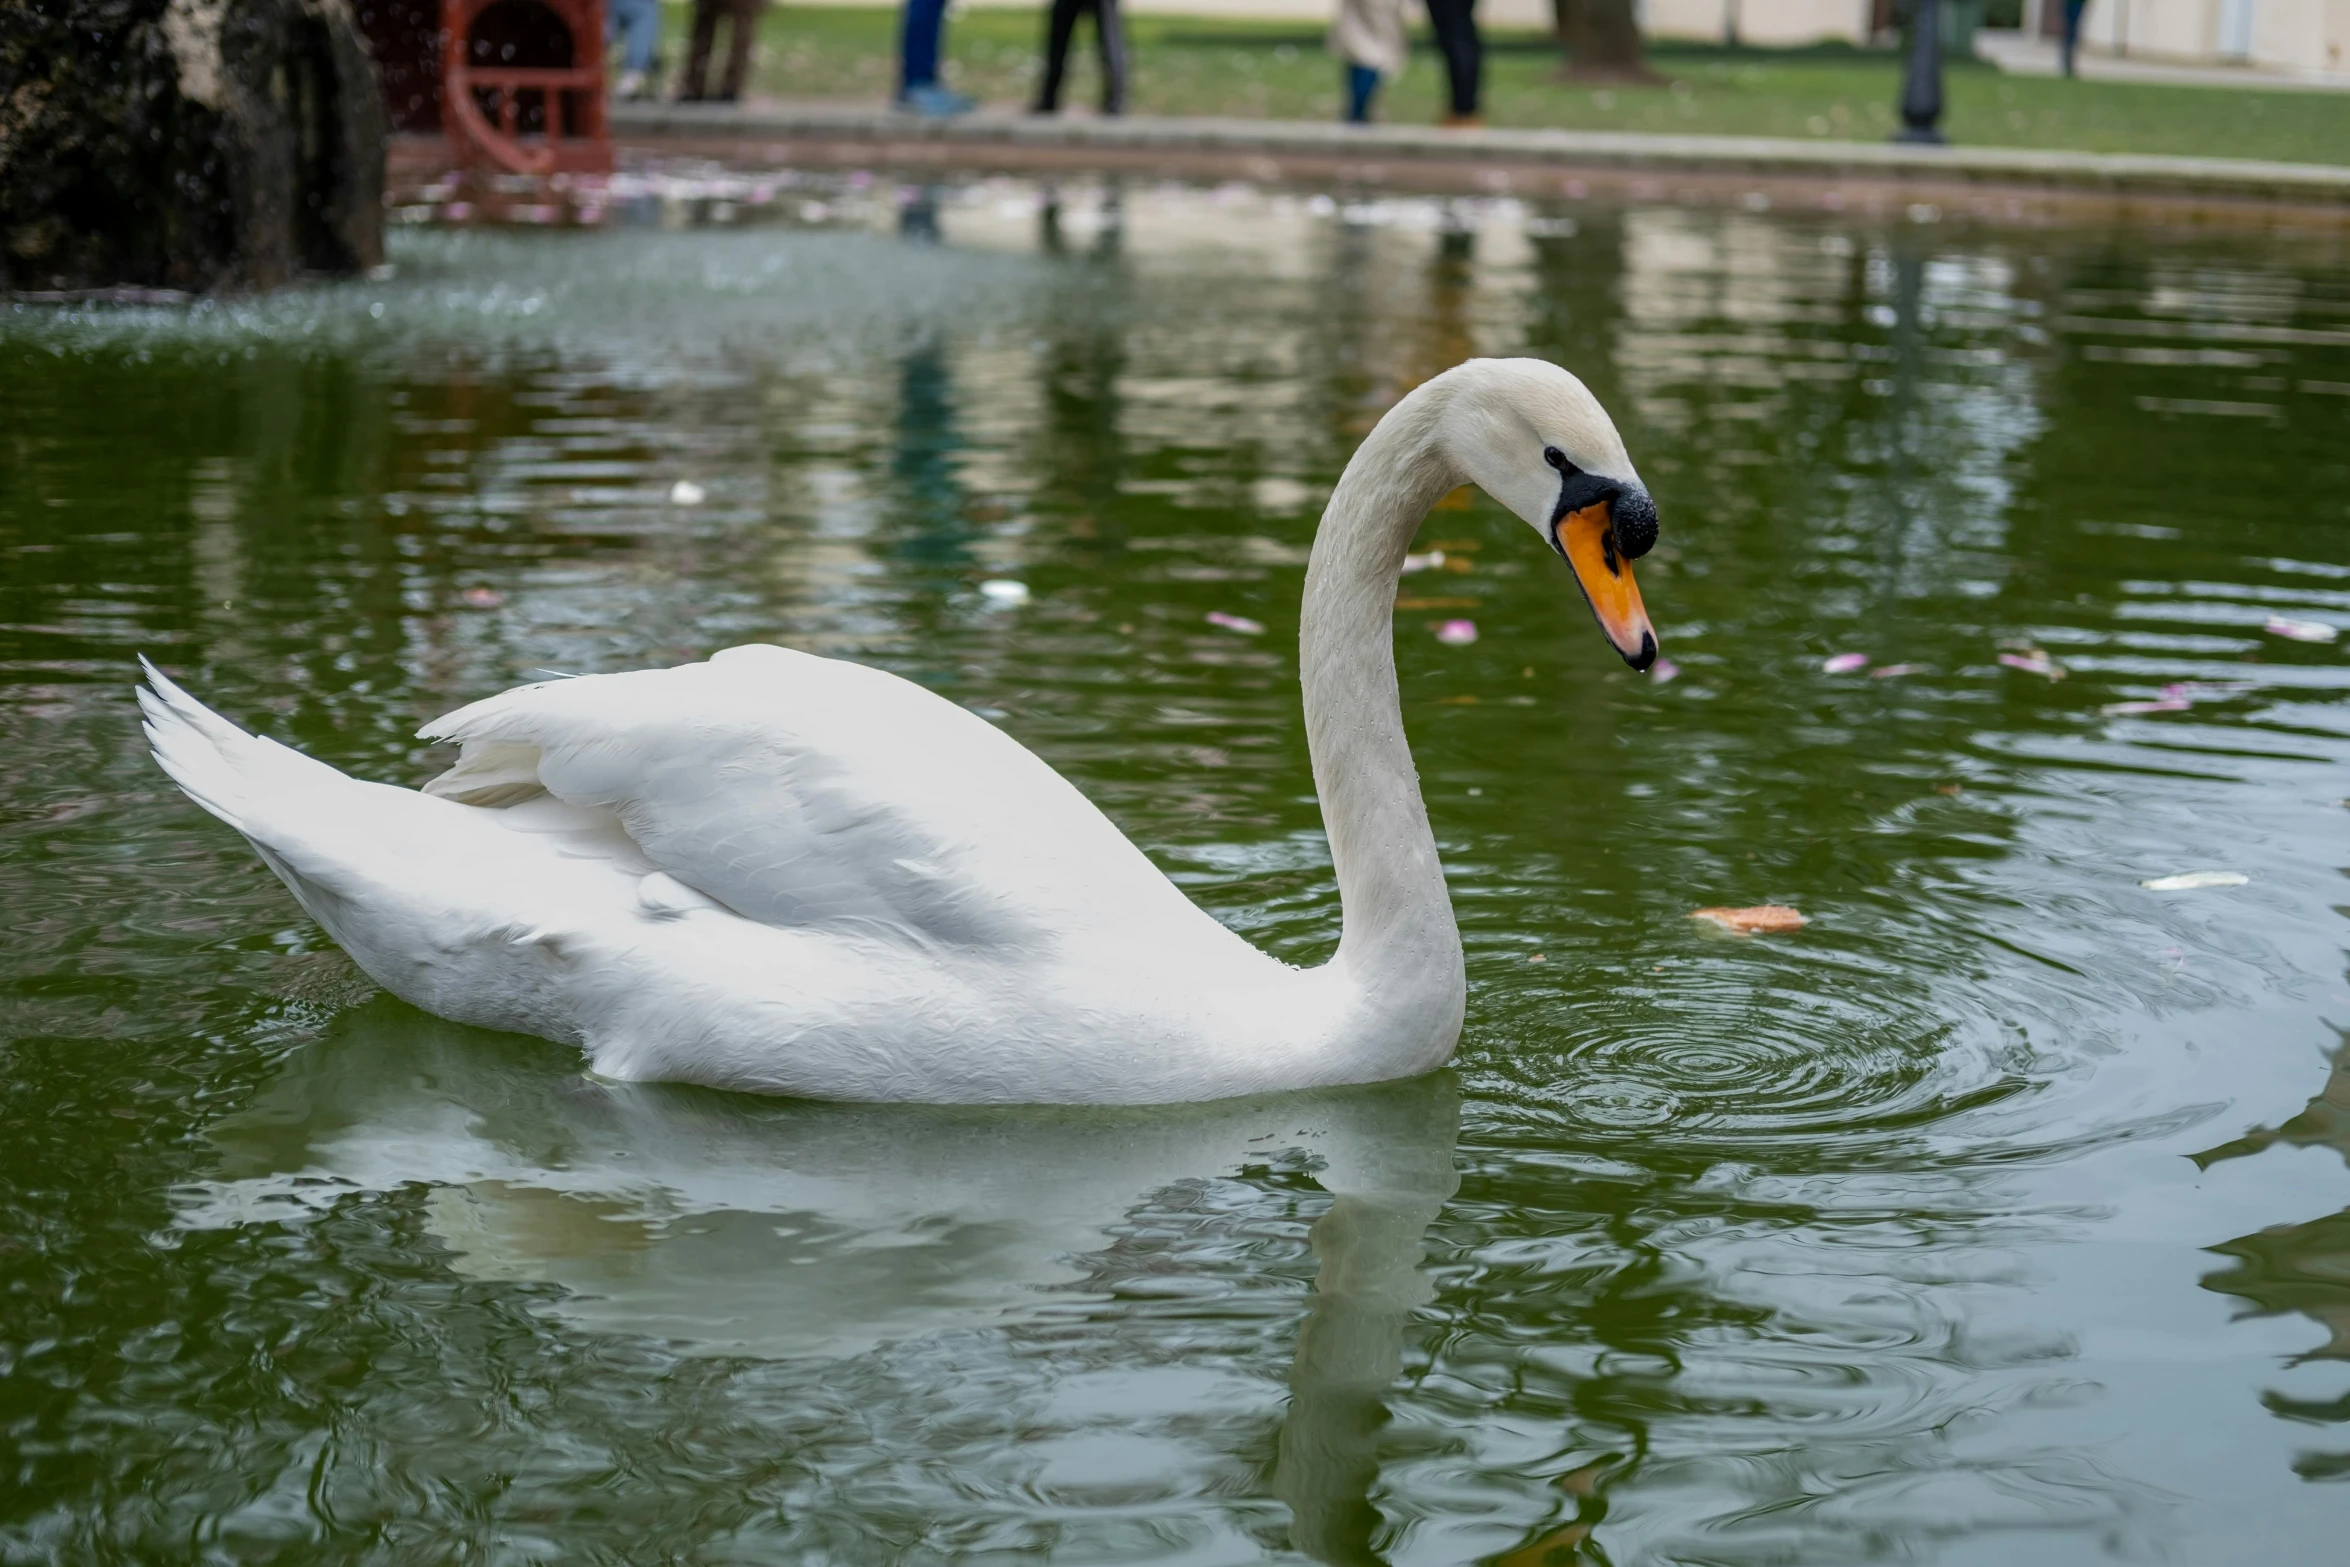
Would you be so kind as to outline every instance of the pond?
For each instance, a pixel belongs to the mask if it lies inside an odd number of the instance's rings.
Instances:
[[[2350,517],[2350,247],[2339,233],[1967,226],[1920,207],[1886,220],[1764,207],[1329,198],[1239,187],[678,173],[624,187],[597,227],[410,223],[389,277],[211,306],[0,309],[0,900],[1,1561],[1842,1563],[2317,1562],[2338,1548],[2350,1462],[2350,832]],[[1673,678],[1634,675],[1606,650],[1561,566],[1492,502],[1463,491],[1431,515],[1395,615],[1405,712],[1469,950],[1469,1025],[1450,1071],[1368,1090],[1145,1112],[871,1109],[598,1081],[565,1048],[443,1024],[372,991],[232,833],[177,796],[144,755],[130,684],[144,650],[227,714],[366,777],[413,784],[441,766],[418,724],[537,672],[626,669],[766,639],[892,668],[988,716],[1076,780],[1206,908],[1288,960],[1326,956],[1339,914],[1300,735],[1294,636],[1317,509],[1355,443],[1402,390],[1476,353],[1538,353],[1581,373],[1614,413],[1659,505],[1664,541],[1639,570]],[[1773,901],[1802,909],[1803,930],[1741,940],[1688,912]]]

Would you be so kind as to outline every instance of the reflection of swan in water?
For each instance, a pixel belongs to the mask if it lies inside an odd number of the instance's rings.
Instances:
[[[1418,1266],[1424,1235],[1454,1186],[1448,1137],[1442,1181],[1416,1178],[1428,1171],[1390,1170],[1383,1181],[1335,1191],[1332,1207],[1316,1222],[1310,1239],[1320,1264],[1314,1302],[1299,1334],[1290,1377],[1292,1401],[1280,1434],[1274,1490],[1292,1511],[1292,1543],[1309,1556],[1344,1567],[1380,1561],[1371,1542],[1382,1521],[1368,1496],[1378,1475],[1378,1436],[1386,1421],[1386,1393],[1402,1366],[1408,1313],[1429,1300],[1432,1289]]]
[[[2277,1225],[2210,1248],[2234,1265],[2204,1277],[2203,1287],[2245,1299],[2259,1316],[2299,1311],[2327,1331],[2327,1342],[2303,1353],[2300,1360],[2350,1360],[2350,1209],[2295,1223]],[[2303,1110],[2275,1128],[2261,1128],[2194,1158],[2204,1169],[2228,1159],[2258,1154],[2279,1143],[2301,1147],[2331,1146],[2350,1161],[2350,1030],[2330,1057],[2328,1079]],[[2338,1425],[2350,1420],[2350,1400],[2297,1398],[2271,1389],[2262,1400],[2279,1417],[2312,1425]],[[2350,1451],[2314,1451],[2301,1454],[2293,1467],[2307,1480],[2350,1478]]]
[[[1003,1323],[1059,1303],[1132,1210],[1169,1186],[1305,1156],[1336,1202],[1312,1230],[1320,1280],[1291,1376],[1292,1408],[1280,1438],[1276,1488],[1296,1513],[1300,1548],[1346,1561],[1349,1535],[1367,1543],[1382,1396],[1401,1366],[1407,1316],[1429,1293],[1418,1267],[1426,1228],[1455,1187],[1456,1089],[1447,1074],[1380,1086],[1141,1110],[828,1105],[578,1077],[561,1049],[450,1025],[383,998],[343,1014],[244,1110],[215,1128],[219,1178],[181,1192],[183,1223],[198,1228],[299,1217],[348,1193],[428,1185],[427,1222],[464,1275],[561,1286],[532,1303],[578,1329],[657,1336],[690,1351],[772,1357],[851,1354],[888,1340]]]

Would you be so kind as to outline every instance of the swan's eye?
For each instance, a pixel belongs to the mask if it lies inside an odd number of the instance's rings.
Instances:
[[[1577,471],[1574,466],[1560,449],[1554,446],[1545,446],[1543,456],[1546,463],[1563,474],[1571,474]]]

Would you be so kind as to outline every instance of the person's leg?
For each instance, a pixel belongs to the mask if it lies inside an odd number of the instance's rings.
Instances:
[[[627,46],[623,63],[632,68],[648,71],[652,70],[659,55],[661,38],[661,10],[659,0],[636,0],[630,14]]]
[[[946,0],[906,0],[902,15],[900,91],[902,95],[916,88],[936,85]]]
[[[679,101],[700,101],[705,95],[708,62],[712,51],[721,0],[694,0],[688,61],[678,94]]]
[[[1349,62],[1345,67],[1345,83],[1347,95],[1347,123],[1368,123],[1372,103],[1380,84],[1380,74],[1375,68]]]
[[[659,24],[658,0],[614,0],[607,13],[607,42],[617,39],[622,43],[621,71],[613,85],[614,96],[623,100],[636,98],[645,90],[647,74],[652,67],[658,42]]]
[[[2061,46],[2062,75],[2068,79],[2076,76],[2076,57],[2079,29],[2085,7],[2085,0],[2065,0]]]
[[[1127,55],[1118,0],[1093,0],[1103,80],[1102,93],[1102,113],[1114,117],[1123,113],[1127,87]]]
[[[1427,9],[1436,42],[1445,59],[1448,81],[1449,123],[1474,122],[1479,111],[1482,46],[1473,15],[1474,0],[1427,0]]]
[[[759,16],[765,0],[729,0],[731,15],[730,45],[725,75],[720,97],[730,103],[739,100],[747,79],[754,52]]]
[[[1075,23],[1083,0],[1051,0],[1046,17],[1044,71],[1034,108],[1037,113],[1057,113]]]
[[[934,117],[962,114],[976,106],[971,98],[948,89],[938,81],[946,0],[906,0],[901,33],[901,87],[895,103],[901,110]]]

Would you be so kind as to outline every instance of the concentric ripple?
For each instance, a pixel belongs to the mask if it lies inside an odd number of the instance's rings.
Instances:
[[[1962,1047],[1969,1025],[1902,986],[1822,983],[1814,964],[1741,955],[1677,967],[1671,980],[1633,993],[1606,990],[1521,1006],[1509,1023],[1514,1042],[1493,1052],[1521,1107],[1590,1135],[1665,1133],[1697,1145],[1766,1143],[1834,1131],[1843,1142],[1914,1126],[2001,1091],[2001,1078],[1982,1052]]]

